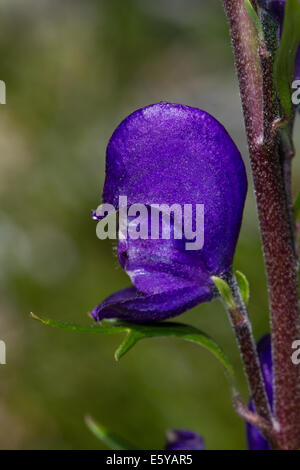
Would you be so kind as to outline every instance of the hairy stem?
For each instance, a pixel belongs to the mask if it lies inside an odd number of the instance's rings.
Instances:
[[[267,275],[271,321],[273,362],[274,372],[274,408],[278,441],[281,449],[299,449],[300,442],[300,367],[293,364],[290,357],[292,342],[300,338],[298,304],[297,267],[287,208],[283,176],[278,153],[278,137],[276,132],[272,132],[273,122],[270,121],[272,102],[265,97],[268,87],[274,86],[267,66],[262,67],[258,51],[259,47],[256,30],[244,6],[244,0],[223,0],[230,26],[244,115],[261,231]]]
[[[241,354],[248,382],[251,395],[253,399],[257,414],[270,425],[272,425],[272,417],[264,383],[259,360],[254,339],[245,304],[242,299],[238,285],[235,276],[231,273],[228,279],[227,279],[236,305],[235,309],[226,308],[228,312],[229,316]]]
[[[237,414],[246,421],[252,425],[257,427],[261,432],[267,438],[273,449],[278,449],[278,447],[272,426],[269,422],[257,414],[251,411],[244,403],[239,395],[233,398],[233,402],[234,408]]]
[[[286,127],[282,129],[280,134],[279,149],[279,156],[282,169],[285,189],[286,201],[289,217],[291,236],[294,240],[294,244],[295,256],[298,257],[298,253],[296,238],[295,228],[295,224],[293,212],[292,189],[292,183],[291,179],[292,171],[292,160],[295,154],[295,151],[292,139],[294,120],[294,116],[293,118]]]

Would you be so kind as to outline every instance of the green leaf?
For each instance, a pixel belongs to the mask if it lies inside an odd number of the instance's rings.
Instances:
[[[298,221],[300,220],[300,192],[299,192],[293,207],[295,220]]]
[[[294,75],[294,70],[297,51],[300,43],[300,5],[298,0],[288,0],[285,7],[285,11],[283,29],[279,47],[275,57],[274,68],[274,76],[275,84],[281,103],[283,109],[284,117],[290,119],[293,113],[293,107],[291,97],[291,85]]]
[[[233,385],[234,377],[233,371],[230,363],[226,355],[213,339],[200,330],[194,327],[180,323],[170,322],[144,323],[139,324],[130,322],[111,320],[104,322],[100,325],[90,325],[84,326],[66,323],[38,316],[31,313],[32,318],[41,321],[43,324],[73,331],[105,334],[126,333],[126,337],[118,348],[115,353],[115,359],[118,360],[133,347],[136,343],[142,339],[158,337],[174,337],[198,344],[208,350],[220,361],[224,368]]]
[[[91,416],[87,415],[85,418],[86,425],[94,435],[97,438],[102,441],[105,445],[113,450],[136,450],[137,448],[112,433],[102,425],[93,419]]]
[[[242,272],[238,271],[236,271],[236,276],[237,280],[241,293],[243,300],[246,306],[248,305],[250,292],[249,283],[246,277]]]
[[[165,323],[156,323],[139,325],[137,324],[131,325],[130,332],[116,352],[115,356],[117,360],[119,359],[141,339],[159,337],[174,337],[183,339],[187,341],[193,342],[205,348],[217,357],[222,364],[232,377],[233,373],[231,365],[224,353],[214,340],[197,328],[187,325],[179,323],[163,322]]]
[[[119,325],[119,326],[115,325],[109,326],[100,326],[99,324],[85,325],[81,325],[54,320],[49,318],[39,316],[31,312],[30,315],[33,319],[37,320],[46,325],[63,329],[80,332],[90,332],[102,334],[110,334],[126,332],[129,329],[124,326]]]
[[[244,0],[245,7],[255,26],[257,30],[258,34],[260,40],[263,40],[263,29],[262,24],[258,15],[253,7],[253,6],[250,0]]]
[[[237,309],[236,304],[234,299],[230,288],[226,281],[223,280],[223,279],[216,276],[212,276],[211,278],[213,281],[218,290],[220,295],[224,302],[227,308],[232,311]]]

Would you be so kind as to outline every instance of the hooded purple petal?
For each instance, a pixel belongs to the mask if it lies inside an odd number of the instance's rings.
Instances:
[[[227,271],[231,265],[239,232],[247,185],[244,163],[236,146],[222,125],[207,113],[196,108],[175,104],[161,102],[138,110],[125,119],[118,127],[111,138],[107,148],[106,177],[103,195],[103,202],[118,206],[118,197],[124,195],[128,197],[128,204],[139,203],[148,204],[205,204],[205,245],[200,254],[210,271],[215,274]]]
[[[144,321],[166,318],[177,315],[197,304],[212,299],[213,288],[211,276],[226,273],[231,267],[240,227],[247,187],[245,168],[239,151],[222,125],[206,112],[186,106],[161,102],[138,110],[125,119],[118,127],[111,138],[107,148],[106,177],[103,194],[103,202],[111,204],[118,210],[119,196],[126,196],[128,206],[140,202],[149,208],[151,204],[178,204],[184,213],[184,204],[204,204],[204,245],[202,249],[190,251],[185,248],[185,240],[168,239],[131,239],[119,240],[118,253],[120,264],[127,273],[137,290],[130,291],[134,297],[124,301],[117,296],[112,296],[95,309],[94,317],[98,319],[113,316]],[[195,215],[193,211],[192,221],[195,228]],[[174,216],[171,221],[174,230]]]
[[[271,340],[270,335],[266,335],[262,337],[257,346],[257,349],[260,361],[263,376],[267,394],[268,398],[271,408],[273,407],[273,372],[272,361]],[[271,448],[268,442],[263,436],[257,428],[247,422],[247,432],[248,448],[251,450],[270,450]],[[252,399],[249,406],[252,411],[255,411]]]
[[[202,286],[207,287],[209,291],[213,286],[208,269],[203,260],[200,256],[196,255],[194,251],[189,251],[184,249],[184,242],[181,240],[167,239],[149,239],[145,240],[141,239],[133,240],[128,238],[123,240],[119,240],[118,247],[118,256],[120,264],[129,276],[135,287],[141,292],[148,295],[177,290],[183,288]]]
[[[201,435],[198,434],[191,431],[185,430],[172,430],[167,433],[166,438],[167,444],[164,450],[204,450],[204,441]]]

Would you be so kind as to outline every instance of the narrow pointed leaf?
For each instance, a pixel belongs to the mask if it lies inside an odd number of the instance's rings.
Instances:
[[[64,322],[55,320],[37,315],[31,312],[30,316],[34,319],[37,320],[46,325],[62,329],[66,329],[72,331],[93,333],[106,334],[112,334],[126,332],[128,331],[128,327],[121,325],[114,324],[113,326],[102,326],[98,324],[84,325],[80,325],[72,323]]]
[[[123,341],[117,349],[114,356],[116,361],[117,361],[129,351],[139,340],[145,338],[146,336],[142,333],[132,330],[131,329],[125,337]]]
[[[213,339],[197,328],[184,324],[172,322],[140,323],[141,324],[114,320],[107,321],[101,325],[79,325],[71,324],[31,314],[32,318],[41,321],[43,324],[59,328],[66,329],[73,331],[105,334],[122,333],[127,333],[126,337],[117,350],[115,356],[117,361],[136,344],[140,339],[159,337],[171,337],[180,338],[197,344],[208,350],[220,361],[233,384],[234,378],[233,369],[226,355]]]
[[[294,215],[296,222],[298,221],[299,223],[300,219],[300,191],[297,196],[296,201],[295,201],[293,209],[294,209]]]
[[[258,34],[260,40],[263,40],[263,29],[261,21],[258,15],[252,5],[251,1],[249,0],[244,0],[245,7],[255,26],[257,30]]]
[[[93,419],[91,416],[88,415],[84,418],[87,426],[97,439],[101,440],[105,445],[113,450],[136,450],[136,447],[130,444],[119,437],[112,433],[106,428],[102,425]]]
[[[249,283],[246,277],[242,272],[238,271],[236,271],[236,276],[237,280],[241,293],[243,300],[246,306],[248,305],[250,293]]]
[[[218,291],[226,306],[229,310],[235,310],[236,308],[236,304],[234,299],[230,288],[226,281],[216,276],[212,276],[211,280],[212,279],[214,283],[218,290]]]

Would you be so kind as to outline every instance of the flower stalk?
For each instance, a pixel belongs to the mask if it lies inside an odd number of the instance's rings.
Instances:
[[[273,88],[271,71],[267,64],[262,63],[259,52],[259,40],[255,26],[245,7],[244,0],[223,0],[226,13],[229,21],[243,109],[255,190],[266,269],[269,295],[274,372],[274,408],[277,437],[280,449],[298,449],[300,445],[300,368],[291,362],[291,344],[300,337],[298,303],[297,265],[291,233],[283,176],[278,153],[278,131],[274,131],[274,113],[268,106],[275,108],[270,97],[270,92]]]
[[[268,424],[268,429],[272,428],[272,416],[265,388],[259,360],[253,335],[251,325],[246,307],[243,301],[237,281],[232,272],[226,276],[231,294],[231,301],[223,302],[228,313],[229,319],[233,329],[237,343],[239,347],[245,370],[251,395],[253,398],[257,415],[257,419],[260,419]]]
[[[235,396],[233,400],[234,409],[238,415],[250,424],[254,426],[259,429],[262,434],[266,437],[272,446],[274,450],[278,448],[276,440],[274,435],[273,430],[272,424],[268,421],[263,418],[256,413],[253,412],[245,405],[240,396]]]

